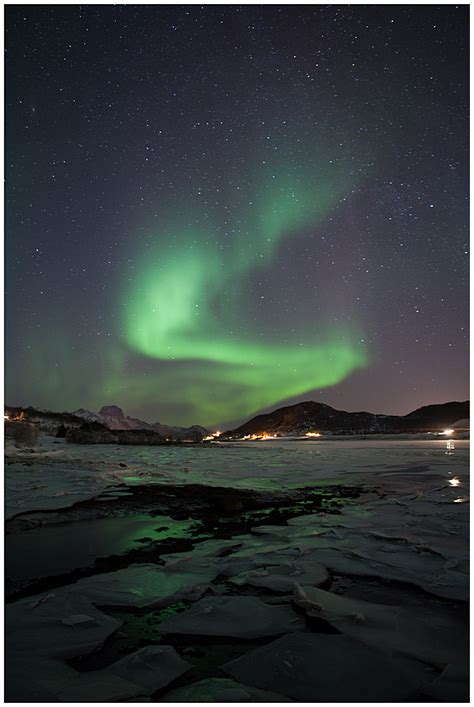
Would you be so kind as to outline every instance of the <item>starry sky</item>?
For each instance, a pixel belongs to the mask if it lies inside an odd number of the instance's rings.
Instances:
[[[313,399],[341,409],[404,414],[421,405],[468,398],[468,6],[164,5],[6,5],[5,316],[6,402],[58,410],[120,405],[127,414],[172,424],[230,424],[284,404]]]

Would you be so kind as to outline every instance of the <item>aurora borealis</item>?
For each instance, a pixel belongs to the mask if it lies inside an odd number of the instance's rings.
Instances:
[[[315,399],[342,408],[401,414],[424,404],[467,398],[468,311],[467,6],[8,6],[6,12],[6,285],[6,401],[64,410],[118,403],[128,414],[172,424],[226,424],[289,401]]]

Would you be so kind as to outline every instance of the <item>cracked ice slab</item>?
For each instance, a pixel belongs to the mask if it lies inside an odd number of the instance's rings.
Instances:
[[[397,606],[377,604],[334,594],[314,587],[305,586],[296,588],[293,600],[310,615],[324,619],[341,632],[346,635],[383,651],[398,653],[442,668],[448,663],[460,660],[467,654],[469,638],[465,617],[450,617],[428,613],[424,616],[418,611]]]
[[[309,702],[398,702],[415,700],[420,694],[419,681],[400,664],[357,641],[340,635],[301,633],[293,633],[282,637],[223,665],[222,669],[238,681],[265,690],[272,690],[298,701]]]
[[[127,606],[139,608],[155,608],[167,606],[181,600],[194,601],[202,596],[213,579],[217,576],[218,570],[217,566],[209,560],[204,559],[179,563],[168,568],[153,564],[136,564],[117,571],[88,577],[80,580],[73,586],[76,591],[87,597],[89,601],[100,606]]]
[[[230,579],[232,583],[238,586],[247,584],[247,585],[266,588],[276,592],[281,592],[285,593],[293,591],[296,583],[314,585],[318,586],[326,582],[329,576],[326,569],[317,563],[295,560],[294,562],[288,561],[284,563],[266,567],[265,566],[242,573]]]
[[[5,519],[10,519],[21,513],[48,510],[57,510],[67,508],[81,501],[89,500],[98,496],[113,483],[119,483],[111,478],[107,478],[99,472],[93,472],[89,469],[78,466],[57,466],[36,462],[32,465],[15,464],[8,467],[5,476]]]
[[[248,639],[279,635],[293,631],[302,631],[305,627],[305,621],[290,608],[286,606],[270,606],[256,597],[248,596],[232,596],[228,597],[210,597],[200,600],[189,609],[181,613],[166,618],[160,625],[160,632],[174,634],[220,636],[225,636]]]
[[[210,678],[193,683],[189,685],[172,690],[158,701],[163,702],[200,702],[204,703],[221,702],[265,702],[269,703],[284,702],[289,702],[294,701],[289,698],[242,684],[230,679],[220,678]]]
[[[382,579],[409,582],[432,594],[451,599],[467,601],[469,597],[468,563],[469,553],[469,512],[467,503],[456,503],[456,490],[442,486],[432,498],[424,494],[367,503],[360,507],[353,505],[344,507],[339,515],[327,516],[314,514],[290,519],[287,525],[293,529],[292,544],[300,550],[303,559],[315,561],[338,573],[377,577]]]
[[[190,669],[192,665],[183,660],[173,647],[160,645],[149,645],[115,662],[108,667],[107,671],[123,679],[141,686],[146,690],[147,694],[151,694],[157,690],[164,687]]]
[[[67,658],[86,654],[101,646],[105,640],[121,626],[121,622],[105,614],[94,606],[88,598],[68,587],[57,590],[53,593],[34,596],[7,605],[5,612],[5,629],[9,639],[9,651],[31,655],[55,658]]]
[[[14,654],[7,661],[6,699],[10,702],[46,702],[50,703],[59,702],[109,702],[120,701],[132,698],[136,699],[145,692],[143,688],[105,671],[93,671],[81,673],[58,661],[47,659],[30,659]]]
[[[425,687],[424,691],[427,696],[441,702],[469,702],[469,693],[470,665],[464,660],[457,664],[449,664],[443,671],[431,684]]]

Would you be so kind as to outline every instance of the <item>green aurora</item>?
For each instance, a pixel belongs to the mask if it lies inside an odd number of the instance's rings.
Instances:
[[[239,190],[227,196],[228,214],[224,222],[212,210],[212,215],[196,200],[187,207],[188,219],[167,218],[149,234],[135,263],[133,276],[123,298],[123,328],[126,345],[135,352],[166,365],[146,379],[143,389],[154,390],[162,403],[184,405],[190,414],[180,415],[180,422],[208,424],[241,418],[290,397],[337,384],[356,369],[367,364],[367,355],[352,324],[339,327],[318,321],[293,343],[285,336],[285,320],[278,321],[278,338],[250,321],[246,290],[250,280],[257,273],[270,269],[282,246],[287,246],[303,232],[317,229],[329,215],[351,184],[337,168],[326,162],[324,170],[300,161],[298,171],[285,164],[265,164],[251,190]],[[145,391],[136,389],[137,397]],[[302,306],[311,306],[306,300]]]

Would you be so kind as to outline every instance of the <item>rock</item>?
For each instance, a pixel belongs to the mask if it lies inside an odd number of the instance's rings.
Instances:
[[[141,686],[146,690],[147,694],[151,694],[157,690],[164,687],[190,669],[191,665],[183,660],[172,646],[152,645],[143,648],[125,657],[109,666],[108,671],[126,680]]]
[[[210,636],[225,636],[248,639],[279,635],[293,631],[304,630],[305,622],[288,607],[284,606],[270,606],[256,597],[246,596],[226,596],[204,598],[189,609],[181,613],[165,618],[160,627],[162,633],[205,635]]]
[[[233,680],[220,678],[211,678],[203,680],[172,690],[159,700],[161,702],[200,702],[204,703],[221,702],[265,702],[269,703],[286,702],[291,702],[291,699],[274,693],[261,690],[239,683]]]
[[[73,427],[67,430],[66,435],[66,439],[68,443],[83,444],[108,444],[117,442],[118,439],[116,434],[100,423],[95,421],[91,422],[87,422],[79,427]]]
[[[238,681],[265,690],[270,690],[302,702],[392,702],[415,701],[420,693],[419,684],[401,665],[361,643],[340,635],[300,633],[292,633],[254,650],[224,665],[222,669]]]
[[[12,437],[15,441],[16,446],[24,446],[22,445],[31,446],[36,444],[40,434],[40,430],[38,426],[30,422],[24,421],[17,420],[5,422],[4,429],[5,437]]]
[[[123,410],[119,407],[115,405],[110,405],[108,406],[104,406],[99,410],[98,414],[102,416],[107,416],[115,418],[118,420],[122,420],[125,418]]]

